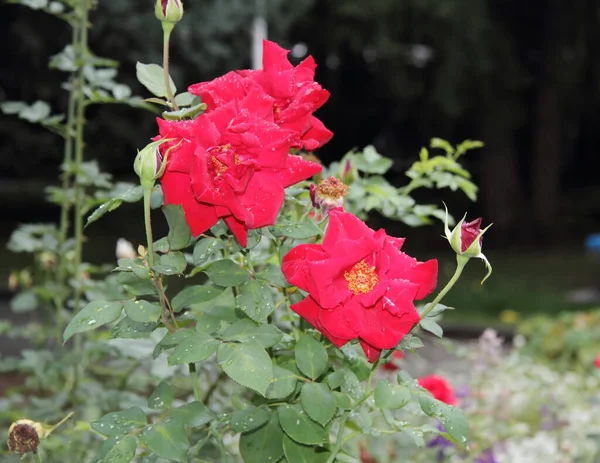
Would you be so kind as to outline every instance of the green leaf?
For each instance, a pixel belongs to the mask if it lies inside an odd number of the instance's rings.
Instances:
[[[391,384],[384,380],[380,380],[375,388],[374,395],[375,405],[380,408],[387,409],[398,409],[403,407],[410,402],[411,398],[410,390],[406,386]]]
[[[325,347],[311,336],[306,334],[302,334],[295,348],[295,357],[296,363],[300,371],[311,379],[315,379],[325,372],[327,367],[328,357]]]
[[[393,163],[393,161],[380,155],[373,146],[370,145],[365,147],[362,153],[354,153],[351,158],[352,166],[362,172],[376,174],[384,174],[389,170]]]
[[[194,99],[199,99],[198,97],[188,92],[184,92],[175,96],[175,101],[178,106],[187,106],[191,105],[194,101]]]
[[[171,384],[163,379],[158,385],[148,399],[147,403],[149,408],[154,409],[167,409],[171,406],[173,399],[173,388]]]
[[[165,83],[164,71],[162,67],[156,64],[145,64],[138,62],[136,64],[136,76],[139,82],[143,85],[153,94],[158,97],[167,97],[167,87]],[[176,88],[173,81],[169,76],[169,85],[173,94],[176,94]]]
[[[136,438],[132,436],[119,437],[111,437],[101,443],[98,453],[98,457],[92,463],[128,463],[132,461],[135,455],[137,447],[137,443]]]
[[[163,112],[162,115],[164,119],[172,121],[179,121],[187,119],[194,119],[206,111],[207,107],[206,103],[199,103],[190,107],[185,107],[178,110],[166,111]]]
[[[107,213],[116,209],[124,202],[132,203],[141,200],[143,197],[143,192],[142,188],[140,185],[133,187],[128,190],[109,200],[98,207],[87,217],[86,227],[99,219]]]
[[[443,336],[443,331],[436,321],[428,317],[426,317],[419,322],[419,326],[423,329],[431,333],[440,338],[444,337]]]
[[[211,264],[205,272],[216,285],[227,287],[236,286],[248,280],[249,276],[248,272],[230,259],[222,259]]]
[[[91,302],[73,316],[64,331],[63,336],[64,343],[75,334],[92,330],[118,319],[121,314],[123,306],[121,302],[111,302],[99,300]]]
[[[276,285],[285,288],[291,286],[287,281],[281,270],[280,266],[272,264],[267,264],[267,266],[260,272],[256,274],[256,278],[267,282],[267,283]]]
[[[427,315],[428,318],[433,318],[439,315],[445,311],[448,310],[454,310],[454,308],[446,306],[442,304],[436,304],[436,305]],[[419,311],[421,315],[423,311],[428,308],[429,304],[425,304]]]
[[[186,426],[195,427],[200,427],[212,421],[215,417],[213,413],[202,403],[197,401],[194,401],[184,405],[170,410],[169,415],[173,418],[178,420]]]
[[[145,323],[156,322],[160,317],[162,309],[160,305],[156,303],[151,303],[144,300],[137,300],[135,301],[129,301],[125,303],[124,308],[126,315],[132,320],[139,323]]]
[[[234,412],[231,417],[230,422],[230,427],[233,432],[246,432],[251,431],[263,425],[269,421],[271,416],[270,410],[265,405],[258,407],[251,406],[245,409]]]
[[[217,350],[217,360],[219,365],[228,376],[236,382],[259,393],[264,397],[269,386],[273,378],[273,367],[272,362],[268,354],[262,346],[253,340],[244,344],[222,343]]]
[[[181,329],[171,333],[167,333],[159,343],[155,347],[153,353],[153,358],[157,358],[163,351],[177,346],[181,343],[188,337],[193,335],[197,332],[192,329]]]
[[[155,322],[143,323],[136,322],[128,317],[124,317],[111,329],[110,338],[138,339],[148,337],[152,331],[154,331],[159,324]]]
[[[275,307],[270,288],[267,283],[253,279],[244,282],[239,288],[239,293],[236,299],[239,308],[256,322],[260,322],[268,317],[274,311]]]
[[[432,138],[430,142],[430,147],[433,148],[438,148],[444,150],[448,156],[452,156],[454,152],[454,148],[448,141],[438,138]]]
[[[283,447],[286,459],[288,463],[323,463],[327,461],[331,453],[321,447],[303,445],[298,443],[286,436],[283,437]]]
[[[24,313],[32,311],[38,308],[39,305],[37,295],[32,291],[27,291],[27,290],[19,293],[11,299],[10,304],[11,311],[14,313]]]
[[[274,376],[273,380],[268,389],[266,394],[266,398],[271,399],[283,399],[287,397],[295,391],[297,382],[297,375],[291,371],[274,364],[273,366]]]
[[[171,250],[169,253],[161,255],[159,261],[159,265],[155,267],[158,272],[163,274],[168,275],[182,274],[185,270],[187,266],[187,262],[184,255],[180,252],[176,252]]]
[[[441,413],[439,417],[444,425],[446,432],[449,436],[455,443],[464,448],[467,441],[469,429],[467,419],[461,410],[451,405],[443,404],[441,407]]]
[[[337,407],[337,403],[336,398],[326,385],[321,383],[305,383],[302,387],[300,399],[303,410],[308,414],[310,418],[323,426],[327,424],[334,417]]]
[[[435,399],[428,391],[423,391],[418,394],[419,399],[419,403],[421,408],[426,415],[434,417],[438,417],[441,415],[442,407],[443,403]]]
[[[275,325],[258,325],[250,320],[248,319],[241,319],[230,326],[222,333],[222,339],[226,341],[237,341],[243,343],[254,340],[259,343],[262,347],[266,348],[271,347],[278,343],[283,338],[283,334]]]
[[[202,302],[210,301],[220,295],[224,290],[224,288],[206,284],[204,285],[199,285],[189,286],[185,288],[174,297],[171,299],[171,306],[175,312],[179,312],[184,308]]]
[[[308,219],[301,222],[291,222],[281,218],[273,227],[269,227],[269,231],[276,237],[284,236],[297,239],[307,239],[322,234],[321,229],[312,220]]]
[[[176,420],[172,420],[161,424],[148,425],[141,434],[140,439],[150,450],[160,457],[169,460],[185,463],[187,462],[187,451],[189,447],[189,443],[182,423]]]
[[[216,238],[209,237],[207,238],[203,238],[198,241],[194,247],[193,254],[193,258],[195,266],[202,266],[208,263],[211,257],[215,255],[219,251],[224,248],[223,241]]]
[[[268,423],[252,432],[242,433],[239,443],[239,448],[240,454],[245,462],[252,462],[261,463],[276,462],[283,457],[283,450],[282,441],[284,434],[278,422],[277,414],[273,413]]]
[[[105,415],[97,421],[90,423],[90,427],[95,431],[107,437],[113,437],[122,436],[129,433],[134,430],[144,427],[147,423],[147,419],[145,413],[138,407],[132,407],[125,410],[116,412],[112,412]]]
[[[116,279],[124,288],[128,292],[132,295],[136,296],[157,295],[157,291],[155,286],[152,281],[145,279],[141,279],[133,273],[127,273],[123,272],[117,275]]]
[[[299,404],[291,405],[285,404],[278,407],[278,415],[281,426],[286,434],[295,441],[302,444],[311,445],[319,444],[328,442],[328,431],[310,419],[308,415],[304,412]]]
[[[169,365],[179,365],[189,363],[201,362],[207,359],[216,352],[219,345],[219,341],[203,333],[198,332],[186,337],[177,347],[174,351],[168,358]]]
[[[165,216],[169,226],[168,240],[171,250],[177,251],[185,248],[192,242],[192,237],[190,229],[187,223],[183,209],[180,205],[167,205],[162,207],[162,210]]]

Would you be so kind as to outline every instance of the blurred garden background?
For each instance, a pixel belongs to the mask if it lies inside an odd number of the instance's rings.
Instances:
[[[186,2],[186,19],[174,31],[171,72],[179,86],[210,79],[231,69],[251,66],[251,35],[258,16],[266,21],[269,38],[292,50],[291,60],[296,63],[311,53],[319,64],[316,78],[333,95],[318,115],[336,136],[316,154],[326,163],[339,159],[350,149],[371,144],[395,163],[387,179],[399,187],[408,181],[403,172],[417,159],[418,151],[434,136],[457,142],[467,138],[485,141],[485,147],[468,155],[464,161],[481,190],[475,204],[459,192],[447,198],[451,211],[468,211],[470,217],[481,216],[495,225],[486,235],[486,253],[495,267],[494,277],[480,287],[477,264],[468,267],[469,273],[446,300],[459,309],[446,316],[448,324],[509,324],[534,313],[554,314],[600,305],[600,258],[584,249],[585,237],[600,230],[600,188],[597,148],[600,143],[600,7],[595,0],[476,1],[312,0],[196,0]],[[38,10],[49,2],[28,0],[29,6],[0,4],[1,43],[0,100],[47,101],[60,113],[66,106],[65,91],[60,89],[63,73],[48,68],[48,58],[62,50],[70,35],[66,24]],[[43,188],[56,180],[62,155],[60,138],[37,125],[0,114],[0,242],[5,243],[17,223],[57,220],[58,210],[43,203]],[[92,18],[91,47],[98,55],[122,62],[118,77],[138,95],[144,92],[135,78],[134,62],[160,62],[161,33],[147,1],[138,0],[100,1]],[[117,179],[133,180],[132,164],[136,151],[155,135],[154,114],[122,105],[99,105],[89,109],[86,154]],[[118,236],[136,243],[144,236],[139,220],[128,220],[136,206],[128,205],[85,230],[94,246],[85,248],[85,258],[95,263],[111,260]],[[414,229],[372,215],[373,226],[385,226],[390,234],[408,237],[408,250],[425,258],[442,258],[441,281],[451,275],[453,256],[440,236],[442,224]],[[19,256],[0,250],[0,291],[6,298],[9,269],[20,267]],[[416,192],[416,198],[439,203],[440,193]]]

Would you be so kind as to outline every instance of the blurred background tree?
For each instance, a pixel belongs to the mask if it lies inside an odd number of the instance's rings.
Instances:
[[[469,137],[485,140],[487,148],[470,159],[482,191],[481,212],[497,225],[491,240],[508,235],[508,241],[538,242],[567,236],[578,240],[599,225],[600,197],[598,193],[596,148],[600,139],[600,72],[596,50],[600,49],[600,4],[594,0],[534,0],[526,2],[515,0],[403,0],[336,0],[265,0],[270,38],[292,49],[295,62],[312,53],[319,64],[317,78],[333,95],[319,115],[337,136],[319,154],[326,162],[337,159],[352,147],[374,143],[380,151],[396,159],[395,170],[400,176],[432,135],[456,141]],[[178,87],[214,77],[230,69],[250,66],[250,30],[257,3],[243,0],[204,0],[186,2],[186,18],[175,30],[172,71]],[[64,76],[46,68],[47,58],[61,50],[69,35],[61,23],[24,6],[2,4],[0,17],[3,65],[0,71],[0,99],[47,100],[63,110],[65,96],[57,86]],[[149,0],[101,0],[93,17],[92,48],[99,54],[122,62],[121,79],[142,95],[134,76],[134,61],[160,62],[160,35]],[[90,111],[89,155],[98,158],[103,167],[118,176],[130,175],[134,151],[156,132],[152,115],[126,107],[102,106]],[[60,144],[52,134],[13,118],[1,118],[0,177],[32,180],[53,178],[60,158]]]

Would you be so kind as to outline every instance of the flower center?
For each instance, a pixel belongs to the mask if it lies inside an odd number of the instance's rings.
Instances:
[[[209,168],[217,177],[224,173],[229,167],[222,159],[225,157],[230,156],[233,160],[233,164],[236,165],[240,164],[240,160],[238,155],[232,151],[231,144],[224,144],[226,145],[221,145],[210,148],[207,152],[209,155]]]
[[[366,294],[373,290],[379,280],[375,272],[375,267],[370,266],[363,260],[356,264],[348,271],[344,272],[344,277],[348,283],[348,289],[352,291],[355,295],[362,294]]]

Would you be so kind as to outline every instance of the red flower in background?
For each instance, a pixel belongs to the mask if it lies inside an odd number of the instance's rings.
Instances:
[[[595,358],[594,362],[594,366],[597,368],[600,368],[600,355],[599,355]]]
[[[435,399],[450,405],[455,405],[457,402],[453,389],[449,383],[442,377],[437,375],[432,375],[424,377],[418,379],[419,385],[429,391]]]
[[[401,360],[404,358],[404,353],[401,351],[395,350],[392,355],[392,360],[382,365],[382,369],[389,371],[396,371],[400,369],[401,368],[397,365],[396,361]]]
[[[293,310],[308,321],[338,348],[357,337],[368,359],[373,364],[379,357],[381,350],[395,347],[419,320],[419,315],[414,306],[414,300],[422,299],[434,290],[437,279],[437,260],[422,263],[400,251],[404,239],[389,237],[383,229],[376,232],[355,216],[340,209],[330,211],[330,220],[322,244],[306,244],[295,247],[282,259],[282,271],[290,283],[309,293],[305,299],[291,306]]]
[[[251,92],[239,101],[232,101],[191,121],[166,121],[158,118],[160,137],[174,140],[160,146],[163,151],[170,148],[166,170],[161,180],[165,203],[182,205],[187,221],[194,236],[201,234],[222,218],[241,245],[246,246],[247,230],[274,224],[284,198],[284,188],[311,177],[321,171],[321,166],[288,153],[290,148],[298,143],[298,134],[294,131],[281,128],[272,121],[272,101],[262,93]]]
[[[270,101],[275,123],[282,128],[294,131],[300,137],[295,147],[303,147],[309,151],[315,150],[331,139],[333,133],[325,128],[321,121],[311,114],[326,102],[330,94],[314,81],[316,65],[313,57],[308,57],[295,68],[287,58],[289,52],[273,42],[263,41],[263,70],[254,70],[232,71],[223,76],[208,82],[191,85],[188,89],[190,93],[200,96],[210,111],[233,100],[238,100],[259,88]]]

